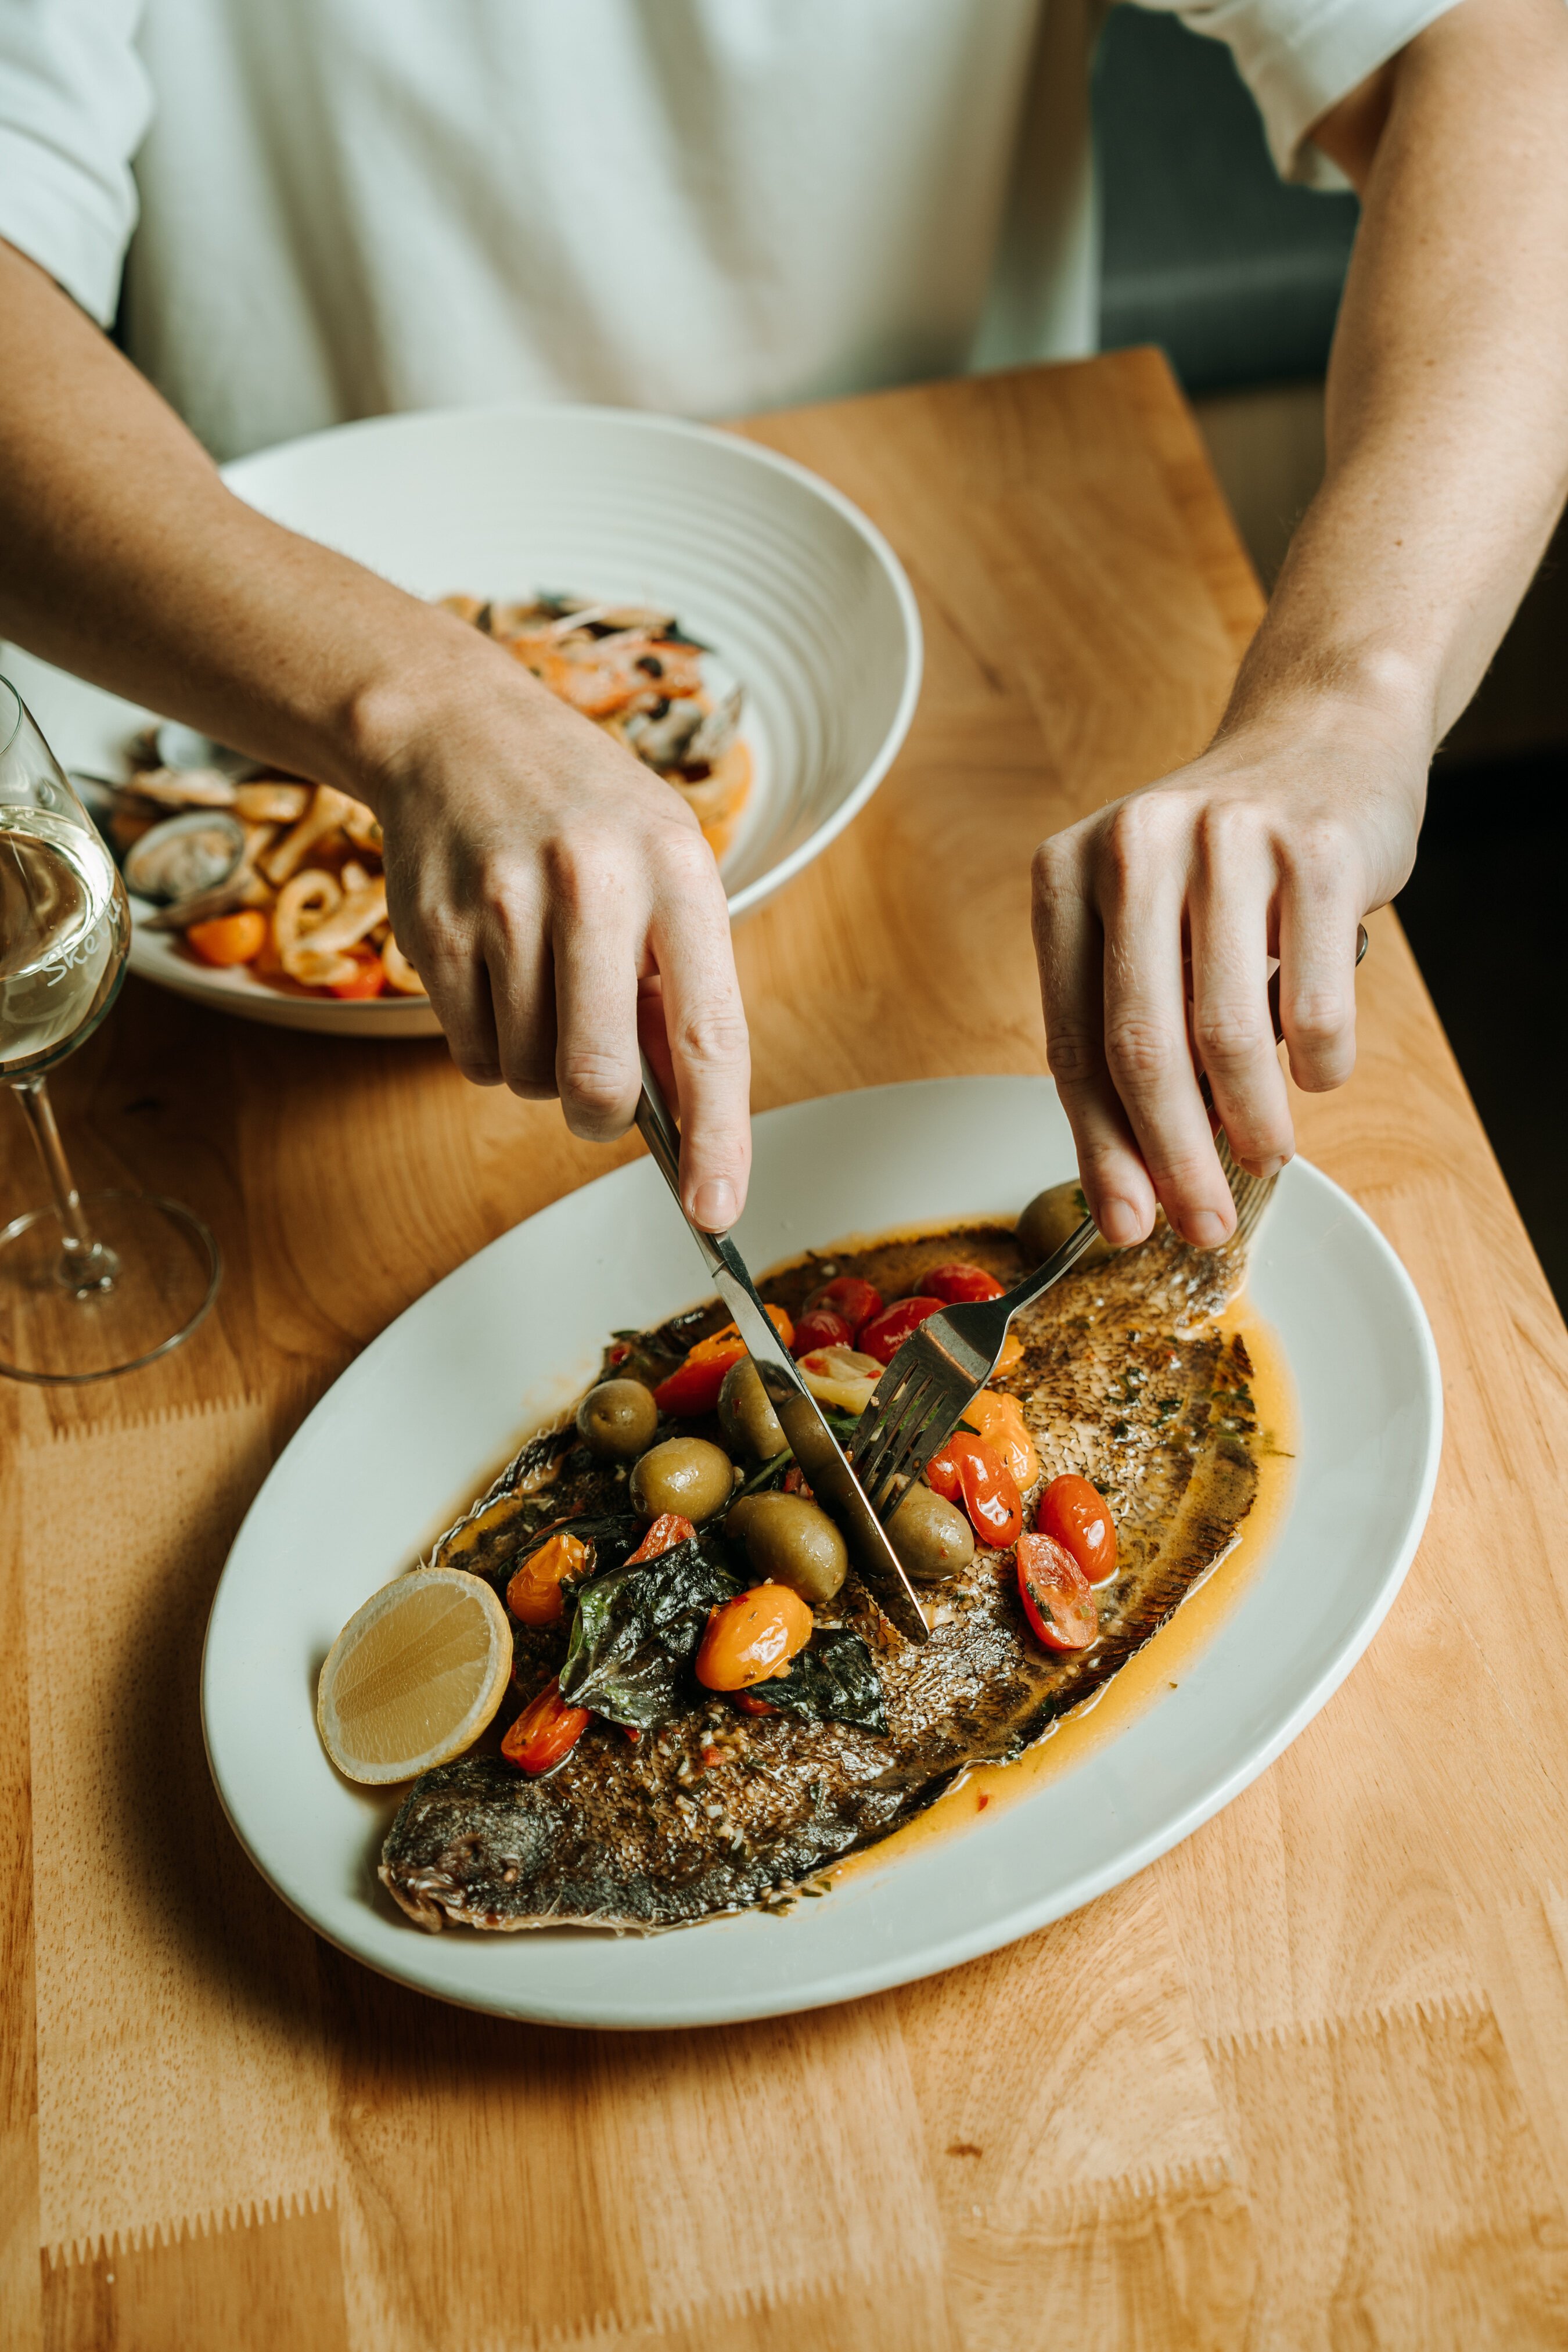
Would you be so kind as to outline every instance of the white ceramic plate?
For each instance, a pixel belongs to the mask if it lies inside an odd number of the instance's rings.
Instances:
[[[1406,1275],[1368,1218],[1323,1175],[1298,1160],[1284,1174],[1256,1252],[1249,1297],[1281,1339],[1298,1393],[1300,1453],[1288,1516],[1272,1547],[1179,1680],[1100,1748],[963,1832],[871,1866],[783,1920],[754,1914],[643,1939],[577,1931],[427,1936],[395,1909],[373,1877],[392,1802],[352,1790],[331,1769],[316,1738],[312,1700],[320,1664],[344,1620],[462,1509],[528,1429],[560,1410],[592,1380],[608,1330],[654,1322],[704,1295],[699,1262],[658,1176],[646,1160],[607,1175],[525,1222],[447,1277],[373,1343],[317,1406],[273,1470],[241,1529],[216,1595],[204,1658],[203,1710],[213,1776],[237,1833],[276,1892],[328,1938],[386,1975],[451,2001],[542,2021],[614,2027],[689,2025],[792,2011],[868,1993],[961,1963],[1066,1914],[1148,1864],[1236,1796],[1321,1708],[1370,1640],[1405,1575],[1428,1510],[1440,1444],[1440,1377],[1428,1324]],[[738,1237],[754,1269],[854,1235],[916,1223],[1008,1213],[1073,1165],[1067,1125],[1048,1081],[998,1076],[928,1082],[824,1098],[760,1117],[752,1197]]]
[[[510,403],[479,409],[414,414],[347,425],[235,462],[224,470],[231,488],[271,517],[360,561],[422,597],[460,590],[510,598],[542,587],[665,604],[715,653],[715,684],[746,687],[744,734],[756,769],[752,798],[722,868],[733,917],[752,910],[814,859],[866,803],[901,745],[919,696],[922,644],[914,594],[889,544],[851,502],[807,470],[736,436],[640,412]],[[131,970],[227,1012],[279,1025],[380,1037],[436,1034],[437,1024],[426,1000],[386,997],[359,1003],[283,995],[241,971],[207,971],[185,959],[170,935],[136,929]],[[3,663],[65,766],[116,777],[125,772],[124,746],[152,714],[9,647]]]

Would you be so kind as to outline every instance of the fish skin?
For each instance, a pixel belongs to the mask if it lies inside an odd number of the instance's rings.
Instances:
[[[475,1752],[419,1777],[386,1835],[379,1876],[410,1917],[430,1930],[449,1922],[505,1932],[565,1924],[647,1933],[768,1903],[854,1850],[879,1841],[932,1802],[970,1763],[1013,1759],[1100,1689],[1152,1635],[1233,1542],[1256,1494],[1255,1428],[1245,1347],[1214,1327],[1245,1270],[1232,1255],[1192,1251],[1162,1229],[1142,1247],[1068,1278],[1017,1323],[1026,1352],[1003,1386],[1018,1397],[1042,1460],[1042,1484],[1067,1468],[1093,1476],[1118,1517],[1119,1575],[1100,1595],[1101,1638],[1088,1653],[1047,1653],[1026,1630],[1011,1557],[979,1549],[971,1570],[939,1593],[941,1621],[921,1648],[902,1641],[852,1578],[837,1619],[866,1635],[878,1659],[889,1716],[887,1737],[781,1715],[750,1717],[714,1696],[633,1745],[616,1727],[594,1723],[552,1776],[528,1780],[494,1753]],[[917,1287],[920,1269],[962,1253],[1007,1280],[1020,1270],[1010,1232],[995,1227],[933,1236],[809,1261],[763,1286],[764,1295],[797,1311],[825,1267],[865,1273],[889,1295]],[[483,1514],[483,1537],[461,1559],[500,1583],[517,1552],[563,1507],[615,1507],[604,1471],[588,1472],[565,1451],[556,1482],[503,1509],[506,1474],[437,1552],[454,1559]],[[525,1698],[559,1668],[564,1630],[520,1633],[515,1677]],[[721,1311],[665,1327],[669,1344],[684,1345]],[[536,1478],[542,1452],[523,1453]]]

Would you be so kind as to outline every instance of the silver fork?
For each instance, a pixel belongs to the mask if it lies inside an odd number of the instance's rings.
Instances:
[[[1000,1356],[1011,1319],[1067,1274],[1098,1237],[1094,1220],[1087,1215],[1057,1252],[1024,1281],[994,1299],[952,1305],[928,1318],[901,1345],[877,1385],[848,1441],[849,1462],[877,1512],[882,1513],[896,1486],[914,1478],[952,1433],[979,1390],[986,1385]]]
[[[848,1460],[877,1512],[885,1517],[898,1489],[917,1476],[951,1434],[995,1369],[1011,1319],[1067,1274],[1098,1236],[1093,1220],[1087,1216],[1058,1252],[1024,1281],[994,1299],[952,1306],[929,1318],[902,1343],[875,1389],[848,1441]],[[1271,1198],[1278,1178],[1258,1179],[1237,1164],[1223,1129],[1215,1130],[1216,1152],[1237,1210],[1237,1226],[1222,1248],[1246,1249]],[[1270,986],[1269,1002],[1277,1043],[1281,1036],[1277,975]],[[1356,963],[1365,955],[1368,940],[1364,927],[1358,927]],[[1206,1076],[1200,1076],[1200,1091],[1212,1117],[1213,1104]]]

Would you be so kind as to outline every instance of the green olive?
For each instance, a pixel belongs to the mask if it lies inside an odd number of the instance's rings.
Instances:
[[[1059,1249],[1081,1223],[1088,1210],[1079,1181],[1073,1177],[1044,1190],[1028,1203],[1018,1219],[1016,1232],[1017,1244],[1026,1262],[1032,1266],[1041,1265]],[[1081,1265],[1093,1265],[1115,1254],[1103,1238],[1098,1238],[1077,1263]]]
[[[937,1584],[970,1565],[974,1554],[974,1535],[963,1512],[921,1482],[910,1487],[887,1526],[890,1542],[908,1575],[917,1582]]]
[[[740,1542],[744,1540],[745,1529],[758,1502],[763,1498],[756,1495],[741,1494],[731,1505],[723,1523],[723,1532],[730,1540]]]
[[[744,1542],[749,1565],[760,1581],[784,1584],[813,1606],[827,1602],[838,1592],[847,1572],[848,1558],[845,1540],[834,1522],[816,1503],[800,1495],[773,1492],[744,1497],[732,1508],[726,1522],[726,1533],[739,1535]]]
[[[649,1521],[665,1512],[679,1514],[697,1526],[712,1517],[728,1504],[734,1484],[733,1465],[721,1448],[705,1440],[679,1436],[663,1442],[642,1454],[632,1470],[628,1491],[634,1509]]]
[[[635,1461],[651,1444],[658,1423],[658,1411],[650,1391],[639,1381],[627,1378],[614,1378],[595,1385],[580,1402],[575,1421],[579,1433],[597,1460],[622,1463]]]
[[[724,1434],[737,1451],[757,1461],[771,1460],[787,1449],[785,1435],[753,1361],[748,1355],[734,1363],[725,1374],[718,1402],[718,1415]]]

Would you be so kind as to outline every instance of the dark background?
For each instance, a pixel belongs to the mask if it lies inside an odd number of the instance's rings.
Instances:
[[[1354,197],[1282,185],[1273,170],[1256,110],[1226,50],[1164,16],[1121,5],[1111,10],[1096,66],[1095,107],[1102,223],[1101,339],[1107,348],[1151,341],[1163,346],[1191,396],[1259,572],[1270,581],[1294,519],[1311,494],[1321,462],[1321,379],[1358,213]],[[1554,922],[1568,863],[1568,544],[1561,531],[1486,681],[1433,762],[1420,856],[1397,908],[1473,1097],[1560,1304],[1568,1311],[1568,979]]]

